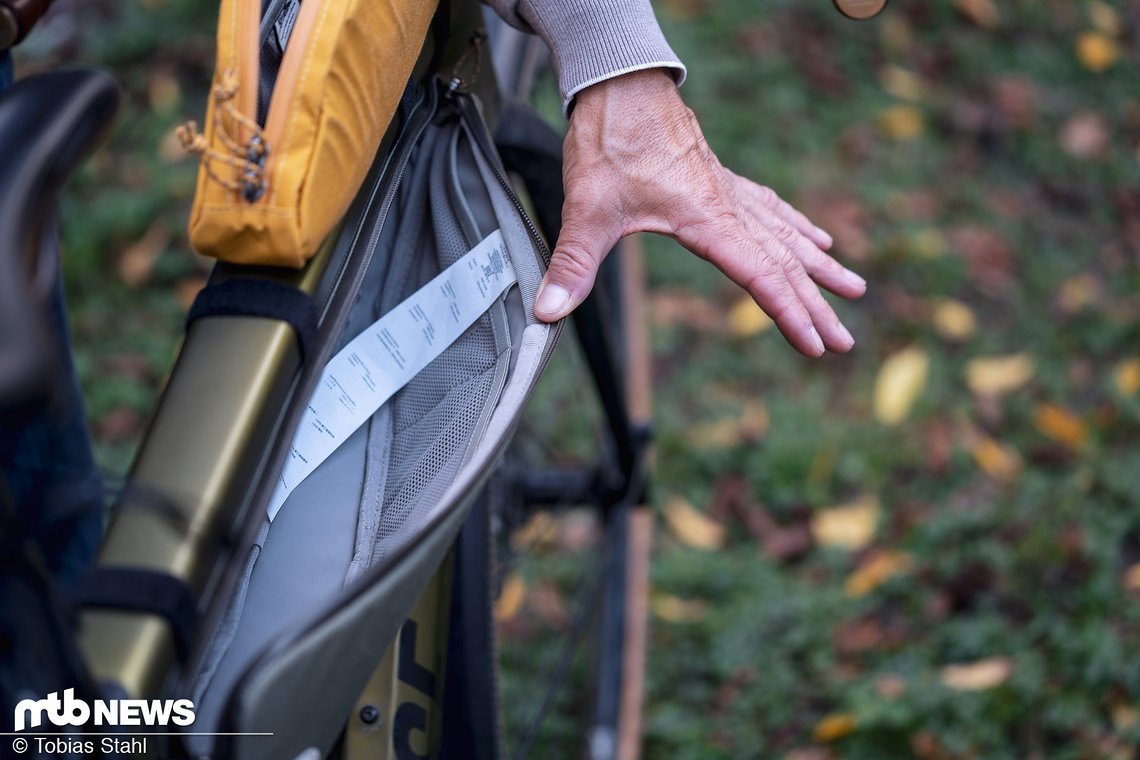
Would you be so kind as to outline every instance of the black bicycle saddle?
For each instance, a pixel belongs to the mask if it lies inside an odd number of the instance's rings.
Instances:
[[[52,242],[60,192],[73,171],[109,128],[119,104],[119,87],[110,75],[101,71],[77,69],[43,73],[21,80],[0,97],[0,420],[14,412],[34,407],[51,396],[56,363],[45,300],[54,284],[58,262]]]

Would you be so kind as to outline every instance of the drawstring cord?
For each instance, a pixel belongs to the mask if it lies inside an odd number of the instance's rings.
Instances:
[[[234,104],[238,89],[238,80],[235,70],[224,70],[213,90],[215,105],[213,116],[214,133],[223,150],[219,150],[210,146],[205,136],[199,132],[197,122],[190,120],[179,126],[176,133],[185,151],[199,157],[209,177],[230,190],[241,193],[246,200],[252,203],[261,197],[265,190],[265,165],[269,148],[260,125],[240,112]],[[253,135],[247,145],[241,145],[232,135],[223,116],[228,116],[231,122],[248,129]],[[221,176],[215,168],[215,164],[225,164],[239,177],[235,180]]]
[[[472,34],[469,47],[464,51],[453,67],[448,88],[449,93],[459,90],[464,91],[477,81],[481,69],[483,46],[487,34],[480,30]],[[464,80],[460,73],[461,69],[467,61],[468,57],[473,51],[474,54],[470,81]]]

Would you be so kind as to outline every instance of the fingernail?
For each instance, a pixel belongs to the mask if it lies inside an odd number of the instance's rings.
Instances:
[[[854,346],[855,342],[854,338],[849,331],[844,325],[840,324],[839,327],[839,335],[844,344],[846,349],[849,349]]]
[[[543,285],[536,300],[535,309],[537,314],[548,317],[562,317],[562,311],[569,300],[569,292],[558,284],[549,283]]]
[[[844,269],[844,277],[847,282],[856,287],[865,288],[867,284],[864,278],[863,278],[854,272],[848,269]]]
[[[826,247],[833,245],[834,241],[831,235],[821,228],[816,225],[814,229],[817,236],[824,242]]]
[[[820,356],[824,354],[825,350],[825,347],[821,337],[815,328],[811,327],[810,334],[813,346],[816,356]]]

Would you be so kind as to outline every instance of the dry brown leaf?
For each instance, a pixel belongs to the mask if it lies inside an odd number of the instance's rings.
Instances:
[[[992,689],[1006,682],[1013,673],[1013,663],[1008,657],[992,657],[973,662],[947,666],[942,669],[940,680],[947,688],[958,691],[978,691]]]
[[[1014,248],[1008,239],[997,230],[979,224],[965,224],[954,227],[947,232],[950,248],[965,261],[968,273],[975,287],[990,296],[1005,298],[1009,288],[1015,281],[1017,270],[1017,260]]]
[[[721,309],[703,297],[690,291],[678,289],[669,289],[654,292],[651,298],[651,313],[654,324],[665,327],[684,326],[700,331],[715,331],[721,329],[724,323],[724,315]]]
[[[1131,592],[1140,592],[1140,563],[1135,563],[1128,568],[1125,572],[1122,579],[1125,589]]]
[[[1107,3],[1100,0],[1092,0],[1088,4],[1089,18],[1094,27],[1106,34],[1114,36],[1119,35],[1123,28],[1119,13]]]
[[[684,497],[675,494],[667,500],[663,510],[664,517],[669,527],[678,540],[690,547],[711,551],[723,547],[726,538],[724,527],[690,505]]]
[[[875,679],[874,686],[876,693],[886,699],[896,699],[904,696],[907,690],[907,683],[905,679],[899,675],[887,673],[879,676]]]
[[[986,29],[994,29],[999,25],[1001,20],[998,8],[991,0],[955,0],[955,7],[977,25]]]
[[[774,326],[774,322],[756,303],[750,296],[743,296],[732,307],[727,316],[727,323],[732,334],[738,337],[751,337],[767,331]]]
[[[1067,153],[1075,157],[1085,159],[1099,158],[1105,155],[1111,143],[1111,135],[1107,121],[1100,114],[1089,112],[1082,112],[1071,117],[1062,127],[1059,138],[1060,145]]]
[[[866,494],[851,503],[818,511],[812,516],[811,530],[817,545],[847,549],[852,551],[862,549],[870,543],[875,533],[881,510],[878,498],[871,494]]]
[[[697,622],[705,618],[709,612],[710,606],[706,600],[696,599],[691,600],[664,593],[654,593],[651,600],[651,609],[657,617],[670,622],[678,623]]]
[[[939,299],[934,305],[932,317],[934,326],[939,335],[947,340],[959,342],[967,341],[975,334],[977,327],[977,320],[973,312],[965,303],[952,299]]]
[[[897,140],[906,140],[915,139],[921,136],[925,129],[925,118],[922,112],[914,106],[906,105],[900,105],[886,108],[880,115],[878,121],[879,126],[886,135]]]
[[[930,86],[920,75],[896,65],[888,64],[881,69],[879,79],[884,89],[893,96],[902,100],[916,103],[924,101]]]
[[[498,621],[506,621],[514,618],[518,613],[526,596],[526,584],[523,578],[517,573],[510,573],[504,582],[498,598],[495,603],[494,610],[494,618]]]
[[[693,426],[685,436],[691,445],[699,449],[732,448],[748,443],[754,443],[762,438],[768,429],[770,418],[766,407],[759,401],[750,401],[745,403],[742,413],[735,416]]]
[[[847,578],[844,585],[845,592],[849,597],[858,598],[865,596],[880,586],[891,578],[909,571],[914,567],[914,558],[904,552],[887,550],[875,553],[862,563]]]
[[[1035,371],[1035,361],[1030,355],[1023,353],[1011,355],[975,358],[967,364],[965,372],[967,385],[972,392],[979,396],[1000,397],[1019,389],[1031,380]]]
[[[1088,441],[1088,430],[1084,421],[1077,415],[1065,408],[1051,404],[1039,404],[1036,408],[1034,414],[1034,425],[1043,434],[1055,441],[1073,450],[1080,450]]]
[[[822,718],[813,730],[812,735],[813,741],[824,743],[836,741],[853,733],[857,726],[855,715],[848,713],[833,713]]]
[[[165,220],[157,220],[151,225],[140,239],[122,252],[117,263],[118,272],[124,283],[132,287],[137,287],[149,280],[155,264],[171,239],[171,232]]]
[[[990,437],[981,435],[977,439],[972,447],[971,452],[978,466],[988,475],[996,480],[1007,482],[1015,480],[1022,470],[1022,461],[1020,456],[1014,449],[999,443]]]
[[[889,356],[881,365],[874,388],[873,405],[873,413],[876,420],[886,425],[897,425],[906,419],[914,403],[925,387],[929,366],[929,356],[923,349],[913,346],[901,350]]]
[[[1079,60],[1086,69],[1095,73],[1103,72],[1112,66],[1119,57],[1119,47],[1113,38],[1101,32],[1084,32],[1077,38],[1076,53]]]
[[[1133,396],[1140,392],[1140,357],[1134,357],[1122,361],[1114,368],[1112,377],[1114,386],[1122,396]]]
[[[1122,733],[1129,732],[1136,728],[1140,723],[1140,710],[1135,706],[1124,703],[1118,703],[1111,706],[1110,714],[1113,726],[1117,731]]]

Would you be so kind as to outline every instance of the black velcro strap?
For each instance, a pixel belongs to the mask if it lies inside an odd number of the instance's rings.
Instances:
[[[149,613],[160,616],[169,623],[177,654],[180,660],[185,661],[197,619],[197,606],[193,593],[183,581],[169,574],[143,568],[109,567],[97,567],[80,580],[73,593],[76,606]]]
[[[292,326],[297,338],[302,361],[311,349],[315,348],[318,320],[316,307],[311,297],[294,287],[269,280],[250,278],[233,278],[216,285],[208,286],[199,292],[188,314],[186,327],[199,318],[218,316],[257,316],[284,321]]]

